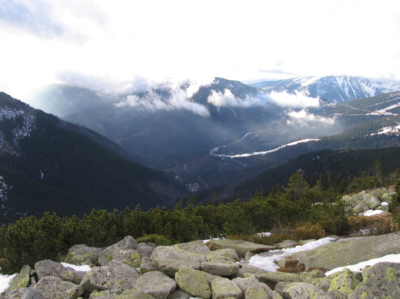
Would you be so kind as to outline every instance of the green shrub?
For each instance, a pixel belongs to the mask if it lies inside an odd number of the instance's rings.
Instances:
[[[150,242],[155,244],[157,246],[166,246],[173,245],[175,242],[171,239],[165,236],[157,234],[149,234],[151,235],[146,235],[142,237],[136,239],[137,242],[140,243]]]

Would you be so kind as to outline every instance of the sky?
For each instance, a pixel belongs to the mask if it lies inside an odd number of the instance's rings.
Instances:
[[[400,80],[400,5],[397,0],[248,0],[244,1],[228,0],[148,0],[144,1],[104,0],[0,0],[0,90],[10,93],[14,97],[26,97],[33,90],[50,83],[59,82],[97,88],[130,82],[137,85],[146,80],[161,81],[166,78],[197,79],[220,77],[247,82],[269,78],[282,78],[304,76],[349,75]]]

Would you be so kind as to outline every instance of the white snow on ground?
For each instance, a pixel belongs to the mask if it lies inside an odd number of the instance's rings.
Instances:
[[[267,271],[276,272],[279,267],[275,262],[276,262],[296,252],[303,251],[311,250],[325,244],[327,244],[335,240],[334,238],[329,237],[310,242],[304,245],[298,246],[291,248],[280,250],[272,250],[268,252],[271,253],[277,252],[273,256],[264,257],[260,255],[256,255],[250,258],[249,263],[251,265],[263,269]]]
[[[0,274],[0,293],[4,292],[9,286],[9,285],[13,279],[17,274],[9,275],[4,275]]]
[[[367,216],[373,216],[378,215],[386,213],[385,212],[381,210],[369,210],[363,213],[360,213],[360,215]]]
[[[363,268],[364,268],[368,266],[372,266],[378,263],[383,262],[387,262],[400,263],[400,254],[391,254],[379,258],[371,259],[372,260],[362,262],[354,265],[350,265],[343,267],[339,267],[331,270],[325,273],[328,276],[336,272],[339,272],[346,268],[353,272],[361,272]]]
[[[63,262],[61,263],[64,267],[68,267],[74,269],[76,271],[87,272],[91,270],[91,267],[88,265],[83,265],[79,266]]]

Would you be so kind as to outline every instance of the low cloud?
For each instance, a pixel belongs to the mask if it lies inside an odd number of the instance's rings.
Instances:
[[[207,117],[210,115],[208,109],[204,106],[190,100],[191,97],[197,92],[201,85],[198,83],[190,84],[190,82],[186,82],[187,86],[182,85],[182,83],[175,82],[175,83],[170,82],[159,86],[154,86],[147,88],[143,95],[129,95],[123,100],[115,104],[115,106],[120,108],[125,107],[133,107],[154,112],[158,110],[164,110],[169,111],[182,109],[190,111],[203,117]],[[156,92],[157,87],[167,91],[170,96],[163,96]]]
[[[311,113],[309,113],[306,109],[302,109],[299,111],[292,111],[288,112],[288,116],[290,117],[290,120],[288,120],[288,124],[298,123],[302,125],[315,125],[315,123],[320,123],[326,125],[332,125],[336,122],[334,118],[327,118],[315,115]]]
[[[305,108],[306,107],[319,107],[319,98],[316,98],[310,97],[305,94],[301,92],[296,92],[296,94],[293,94],[285,92],[271,92],[269,95],[270,99],[275,103],[280,106],[289,107]]]
[[[226,89],[222,92],[216,91],[212,91],[211,95],[209,95],[207,99],[208,103],[218,107],[241,107],[245,108],[255,106],[265,106],[268,102],[268,98],[264,96],[257,97],[253,97],[247,96],[244,99],[238,98],[228,89]]]

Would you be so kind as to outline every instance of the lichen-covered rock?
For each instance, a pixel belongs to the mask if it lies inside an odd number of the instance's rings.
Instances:
[[[24,265],[20,272],[11,282],[8,289],[8,292],[22,288],[26,288],[29,286],[30,282],[30,274],[32,270],[32,268],[28,265]]]
[[[157,299],[165,299],[175,290],[177,285],[175,281],[163,273],[159,271],[155,271],[151,272],[148,272],[136,279],[133,289],[135,291],[141,291],[152,296]]]
[[[129,289],[124,290],[122,289],[111,289],[113,290],[99,291],[95,291],[90,294],[89,299],[153,299],[155,298],[145,293],[140,291],[136,291]]]
[[[157,269],[156,264],[147,257],[143,257],[142,260],[140,267],[140,273],[143,274],[149,272],[158,270]]]
[[[400,243],[400,235],[393,232],[392,234],[344,239],[338,241],[323,245],[315,249],[306,251],[299,252],[292,254],[292,257],[296,258],[306,265],[307,268],[315,267],[317,268],[322,267],[327,269],[331,269],[359,263],[371,259],[381,257],[386,255],[399,253]]]
[[[176,290],[172,292],[167,298],[168,299],[190,299],[191,297],[188,293],[184,292],[181,290]]]
[[[238,298],[238,299],[243,297],[243,294],[240,288],[232,281],[226,278],[220,278],[214,280],[211,285],[212,293],[212,298],[214,299],[231,297],[232,298]]]
[[[45,299],[39,291],[32,288],[20,288],[22,289],[17,289],[6,293],[8,294],[4,297],[7,299]]]
[[[293,248],[294,247],[298,245],[298,242],[297,242],[293,240],[285,240],[281,242],[273,245],[275,246],[275,247],[279,249]]]
[[[246,299],[247,299],[249,295],[250,298],[270,298],[274,299],[277,298],[281,298],[281,296],[276,292],[270,289],[265,283],[260,283],[262,282],[258,281],[255,275],[253,275],[247,278],[237,278],[233,279],[233,282],[240,288]]]
[[[356,277],[354,273],[349,270],[350,269],[344,268],[341,272],[337,272],[329,276],[330,282],[330,286],[328,290],[328,292],[332,292],[332,291],[336,290],[348,297],[352,294],[360,282]]]
[[[180,289],[194,297],[206,298],[206,299],[211,297],[211,290],[206,278],[206,276],[204,272],[196,270],[189,268],[181,268],[175,275],[175,279]]]
[[[275,291],[277,292],[285,298],[302,299],[334,299],[333,297],[321,289],[311,284],[303,282],[279,282],[276,286]]]
[[[135,279],[139,277],[139,273],[136,269],[121,262],[122,261],[114,260],[107,264],[107,266],[97,267],[93,268],[92,270],[85,274],[80,285],[85,291],[90,292],[97,290],[106,290],[114,288],[128,288],[133,286]]]
[[[101,266],[105,266],[112,260],[116,259],[122,261],[127,264],[132,266],[136,266],[136,264],[140,265],[140,255],[136,250],[137,246],[137,242],[132,236],[127,236],[122,240],[117,243],[110,246],[101,251],[98,256],[98,262]]]
[[[179,248],[183,250],[195,253],[203,254],[204,255],[210,252],[211,251],[209,247],[202,241],[198,240],[199,241],[188,242],[186,243],[182,243],[174,245],[174,246]]]
[[[43,260],[35,263],[34,267],[39,280],[47,276],[59,277],[63,280],[72,282],[76,284],[79,284],[85,272],[75,271],[73,268],[65,267],[61,264],[50,260]]]
[[[76,299],[83,294],[83,290],[80,286],[67,281],[64,281],[57,277],[53,277],[47,276],[49,277],[43,277],[33,288],[38,291],[39,291],[41,295],[45,298],[55,298],[72,299]]]
[[[221,249],[215,250],[210,252],[205,255],[207,261],[214,262],[232,262],[232,263],[240,260],[240,259],[235,250],[230,248],[225,248],[227,249]]]
[[[99,253],[103,250],[103,248],[89,247],[83,244],[79,244],[71,247],[68,251],[67,257],[65,258],[65,262],[76,265],[88,265],[92,267],[97,266],[98,262],[98,257]]]
[[[300,276],[294,273],[276,272],[267,272],[260,275],[255,276],[259,281],[264,283],[268,285],[271,289],[275,289],[277,283],[282,282],[301,282]]]
[[[141,258],[146,257],[150,257],[152,252],[156,247],[155,243],[147,242],[145,243],[139,243],[137,246],[137,250]]]
[[[230,248],[234,249],[240,258],[243,258],[247,252],[255,253],[259,253],[267,251],[277,248],[274,246],[263,245],[246,241],[238,240],[220,239],[222,240],[213,240],[209,242],[209,246],[222,249],[225,248]]]
[[[238,270],[238,265],[235,263],[218,263],[208,262],[205,262],[201,263],[201,269],[206,272],[211,274],[216,275],[227,277],[233,276],[237,274]]]
[[[245,277],[246,274],[255,274],[259,275],[267,272],[267,271],[257,267],[251,265],[245,264],[239,264],[239,269],[237,275],[236,273],[236,277]]]
[[[396,263],[378,263],[371,267],[367,267],[363,269],[363,280],[356,288],[349,298],[355,299],[360,298],[366,299],[379,298],[399,298],[400,290],[400,264]]]
[[[194,269],[199,270],[201,266],[201,262],[205,262],[206,260],[204,254],[184,249],[182,249],[183,245],[179,246],[175,245],[176,246],[159,246],[154,249],[151,255],[150,259],[154,262],[156,266],[158,271],[161,271],[170,277],[175,277],[175,273],[181,268],[190,268]]]
[[[325,273],[319,270],[312,270],[314,271],[304,272],[300,273],[300,279],[304,282],[306,282],[314,285],[318,287],[327,292],[330,286],[330,278],[326,277]]]

